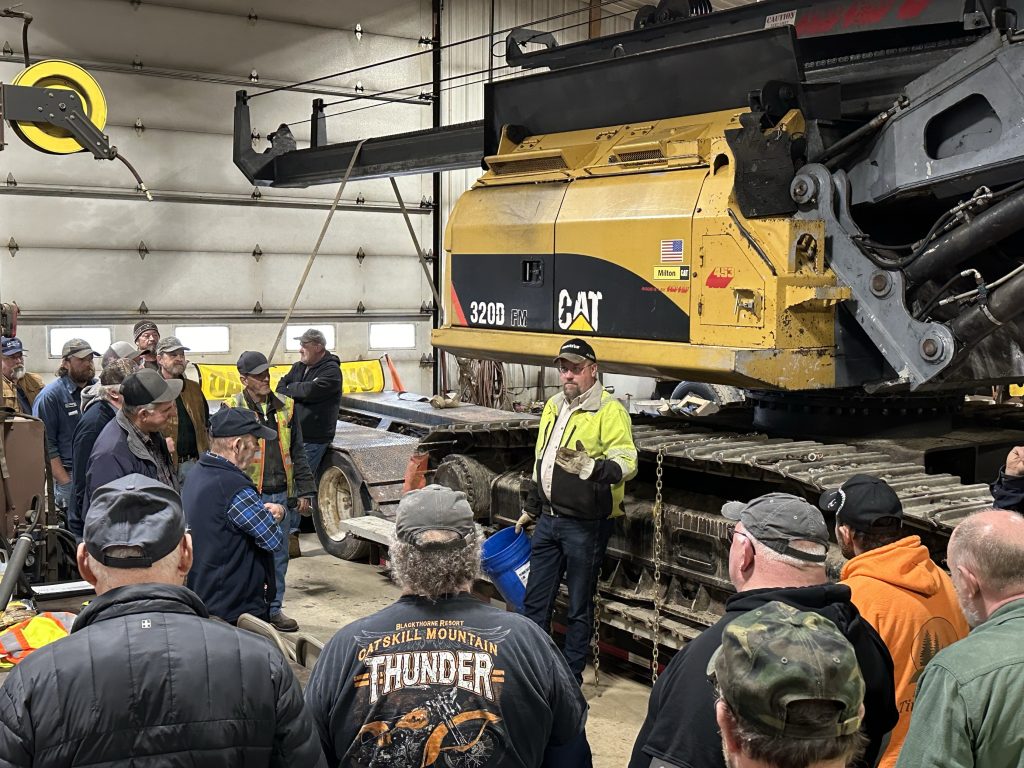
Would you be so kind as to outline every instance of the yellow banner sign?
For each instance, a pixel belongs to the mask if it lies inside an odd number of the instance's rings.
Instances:
[[[378,360],[341,362],[341,368],[343,379],[343,394],[355,393],[378,392],[384,391],[385,381],[382,361]],[[237,368],[231,365],[197,364],[196,367],[199,371],[203,394],[207,400],[213,402],[222,401],[242,391],[242,387]],[[270,367],[271,389],[276,389],[277,383],[290,369],[291,365],[275,365]]]

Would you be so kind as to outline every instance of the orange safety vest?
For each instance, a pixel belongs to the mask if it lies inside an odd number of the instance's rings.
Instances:
[[[281,405],[275,409],[275,415],[278,438],[278,444],[287,480],[287,493],[289,497],[295,497],[294,474],[291,456],[292,429],[291,424],[294,413],[294,401],[289,397],[272,392],[269,397],[276,397]],[[259,438],[257,452],[253,461],[245,471],[253,481],[258,492],[262,493],[263,485],[265,440]],[[246,408],[251,410],[243,392],[224,402],[228,407]]]

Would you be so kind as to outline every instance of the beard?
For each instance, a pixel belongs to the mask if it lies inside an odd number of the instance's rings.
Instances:
[[[573,400],[581,395],[581,391],[580,386],[575,383],[565,383],[563,386],[563,394],[567,400]]]
[[[73,371],[69,371],[69,378],[76,384],[80,386],[84,386],[92,382],[92,381],[95,376],[95,369],[91,366],[86,369],[77,372]]]
[[[167,367],[167,373],[171,376],[175,378],[180,377],[183,375],[186,365],[183,363],[177,363],[171,365]]]
[[[22,364],[13,368],[8,378],[15,383],[25,377],[26,373],[25,367]]]

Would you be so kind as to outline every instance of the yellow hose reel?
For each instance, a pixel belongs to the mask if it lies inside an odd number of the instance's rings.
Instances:
[[[39,88],[53,92],[60,90],[72,92],[81,112],[102,132],[106,125],[108,113],[106,99],[97,81],[84,69],[70,62],[56,59],[38,61],[22,71],[13,80],[13,85]],[[11,128],[26,144],[42,152],[61,155],[87,151],[69,131],[46,122],[31,122],[24,120],[10,120]]]

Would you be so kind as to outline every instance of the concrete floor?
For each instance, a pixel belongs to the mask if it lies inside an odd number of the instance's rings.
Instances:
[[[340,626],[390,605],[398,596],[399,590],[373,566],[342,561],[323,553],[314,534],[301,534],[302,557],[290,561],[284,611],[299,622],[301,629],[326,642]],[[600,687],[595,689],[592,670],[587,669],[583,691],[591,706],[587,729],[596,768],[620,768],[628,762],[636,735],[646,713],[650,687],[621,671],[602,669]]]

